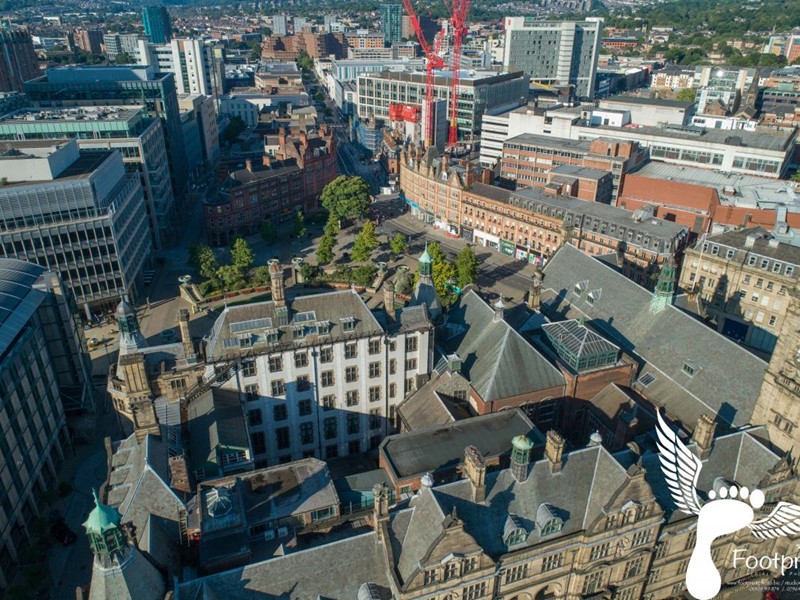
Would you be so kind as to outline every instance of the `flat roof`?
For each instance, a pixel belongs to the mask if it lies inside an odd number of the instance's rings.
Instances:
[[[128,122],[142,116],[142,112],[145,107],[117,106],[62,107],[44,109],[33,107],[26,107],[0,117],[0,124],[23,124],[61,122]]]
[[[792,205],[797,204],[800,211],[800,197],[796,197],[792,187],[787,181],[753,176],[718,170],[709,170],[660,162],[650,161],[631,173],[639,176],[709,187],[717,190],[721,203],[725,205],[760,207],[767,208],[771,206],[759,206],[765,203],[771,205],[777,203]]]
[[[588,130],[598,130],[625,134],[629,134],[633,137],[642,136],[648,136],[670,138],[687,141],[696,140],[708,144],[714,144],[770,151],[781,151],[786,152],[796,134],[796,130],[782,131],[760,129],[752,132],[740,130],[732,131],[713,129],[707,129],[691,126],[680,126],[674,125],[663,127],[648,126],[636,127],[617,127],[602,125],[582,127]]]
[[[637,96],[618,95],[605,98],[600,101],[600,103],[613,103],[636,104],[646,106],[660,106],[672,108],[680,108],[687,109],[693,105],[693,102],[689,102],[667,99],[641,97]]]
[[[485,458],[499,456],[511,450],[511,440],[518,435],[525,435],[536,445],[543,443],[544,438],[527,417],[518,409],[512,409],[475,417],[428,429],[389,436],[381,444],[381,453],[385,456],[390,467],[399,479],[447,469],[453,469],[463,462],[465,447],[471,445],[475,446]]]

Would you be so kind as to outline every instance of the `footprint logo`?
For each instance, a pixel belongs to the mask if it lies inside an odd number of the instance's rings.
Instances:
[[[697,483],[702,466],[701,460],[683,444],[658,411],[657,436],[662,470],[674,502],[680,510],[698,516],[696,542],[686,573],[687,590],[698,600],[709,600],[718,594],[721,587],[721,577],[711,557],[711,546],[718,537],[749,527],[756,538],[765,539],[800,533],[800,506],[781,501],[765,519],[755,520],[755,511],[764,506],[765,496],[761,490],[750,490],[745,487],[721,487],[718,492],[711,489],[707,494],[709,501],[701,506],[697,493]]]

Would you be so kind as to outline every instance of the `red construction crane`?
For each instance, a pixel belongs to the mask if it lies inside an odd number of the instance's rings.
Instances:
[[[443,68],[444,62],[439,53],[441,42],[443,36],[439,34],[432,49],[426,39],[420,22],[410,0],[402,0],[405,10],[409,17],[414,30],[426,58],[426,75],[425,100],[423,105],[424,121],[423,126],[424,142],[426,147],[433,145],[434,127],[433,100],[434,96],[434,70]]]
[[[460,73],[460,62],[462,54],[463,37],[468,33],[467,17],[471,0],[451,0],[449,8],[451,12],[451,26],[453,30],[452,69],[449,115],[450,119],[448,146],[454,146],[458,139],[458,108]]]

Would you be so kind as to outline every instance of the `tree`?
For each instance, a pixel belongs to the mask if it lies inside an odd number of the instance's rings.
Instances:
[[[433,264],[441,263],[446,261],[446,256],[439,243],[434,241],[427,246],[428,254],[430,255],[432,263]]]
[[[322,205],[330,212],[330,219],[341,220],[351,218],[363,218],[368,213],[370,201],[369,187],[365,180],[360,177],[343,175],[336,178],[325,187],[320,197]]]
[[[335,236],[330,235],[326,232],[320,240],[316,253],[317,260],[320,265],[331,263],[334,257],[333,250],[335,244]]]
[[[456,279],[458,286],[462,288],[476,281],[478,273],[478,260],[472,248],[467,246],[458,254],[455,260]]]
[[[230,251],[232,263],[241,272],[247,271],[254,262],[254,256],[249,244],[244,238],[239,237],[235,239]]]
[[[298,65],[301,69],[306,75],[310,74],[313,70],[314,66],[314,62],[305,50],[301,50],[298,54],[296,61]]]
[[[265,220],[262,224],[260,230],[261,236],[265,243],[272,244],[276,242],[278,238],[278,231],[274,224],[271,220]]]
[[[120,52],[115,55],[114,60],[115,64],[122,65],[126,65],[135,64],[136,60],[127,52]]]
[[[197,245],[190,248],[190,262],[202,277],[209,279],[215,279],[219,266],[213,251],[208,245]]]
[[[376,268],[374,264],[368,264],[366,265],[361,265],[353,269],[352,276],[353,283],[357,285],[367,287],[371,285],[375,278]]]
[[[395,257],[403,254],[407,252],[408,248],[405,236],[401,233],[397,232],[390,240],[389,244],[391,253]]]
[[[235,265],[223,265],[217,271],[217,276],[222,282],[227,290],[233,290],[241,288],[244,282],[241,272]]]
[[[362,229],[356,237],[354,241],[353,248],[351,255],[354,261],[365,261],[369,259],[371,253],[380,245],[375,232],[375,227],[372,221],[366,221]]]
[[[303,237],[307,235],[307,229],[305,225],[304,214],[299,210],[295,215],[293,223],[292,237],[297,238]]]
[[[444,306],[450,306],[456,299],[456,295],[447,287],[449,282],[456,279],[456,267],[451,263],[444,261],[440,262],[434,262],[432,266],[432,278],[437,295]]]
[[[269,267],[265,266],[258,266],[253,271],[253,283],[256,285],[264,285],[269,284],[271,280],[270,276]]]
[[[694,102],[696,95],[696,90],[690,88],[686,88],[679,91],[676,96],[676,100],[684,102]]]
[[[395,291],[400,294],[406,294],[410,292],[414,283],[414,279],[410,271],[399,271],[395,278]]]
[[[246,125],[243,119],[238,116],[233,116],[230,120],[224,132],[223,136],[226,141],[231,142],[235,141],[242,132],[246,129]]]

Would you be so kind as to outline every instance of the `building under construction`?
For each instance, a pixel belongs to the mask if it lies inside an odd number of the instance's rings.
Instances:
[[[506,105],[510,108],[519,105],[519,99],[528,97],[529,77],[520,70],[514,69],[487,70],[462,70],[460,74],[458,106],[458,139],[464,141],[477,140],[480,134],[482,117],[485,111]],[[396,72],[366,73],[358,77],[358,116],[365,119],[370,117],[390,121],[390,105],[423,106],[425,98],[426,74],[424,70],[409,70]],[[450,107],[452,70],[435,70],[433,100],[445,100]],[[419,115],[408,110],[409,119],[420,121]]]

